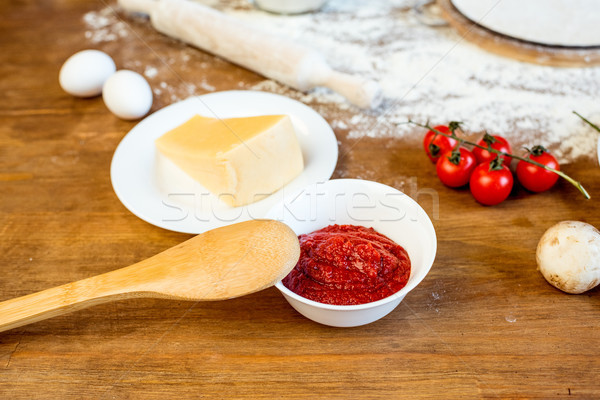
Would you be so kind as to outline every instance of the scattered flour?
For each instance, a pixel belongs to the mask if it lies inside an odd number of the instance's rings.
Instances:
[[[153,78],[157,76],[158,72],[157,68],[150,66],[146,66],[144,73],[144,75],[148,78]]]
[[[253,26],[306,44],[322,52],[333,68],[380,81],[386,98],[377,110],[361,110],[349,105],[341,96],[326,89],[318,88],[308,93],[301,93],[269,79],[253,85],[240,82],[233,88],[262,90],[286,95],[310,105],[337,128],[347,132],[348,138],[359,139],[365,137],[417,137],[414,127],[403,124],[409,118],[420,122],[445,123],[451,120],[464,121],[466,129],[471,132],[487,131],[503,135],[513,142],[515,148],[537,144],[545,144],[564,162],[595,154],[597,134],[570,112],[576,110],[596,121],[600,120],[600,107],[596,98],[600,90],[600,67],[580,68],[559,68],[523,63],[486,52],[465,41],[458,33],[447,27],[432,27],[422,24],[413,8],[417,0],[330,0],[320,12],[291,16],[275,15],[258,10],[247,0],[219,1],[204,2]],[[132,18],[121,11],[115,16],[115,5],[85,14],[84,21],[88,27],[85,36],[92,44],[120,40],[124,46],[135,37],[128,34],[126,23]],[[176,87],[159,85],[161,72],[147,65],[145,75],[159,80],[153,83],[154,93],[176,101],[200,88],[204,91],[214,91],[216,86],[205,80],[192,85],[181,82]],[[196,68],[210,68],[193,57],[191,48],[185,48],[176,59],[167,59],[166,63],[174,68],[181,64],[196,62]]]
[[[107,7],[97,12],[90,12],[85,14],[83,18],[89,29],[85,32],[85,36],[90,42],[95,43],[106,42],[128,37],[129,31],[126,23],[120,20],[115,16],[113,8]]]
[[[505,315],[505,320],[510,323],[513,323],[517,321],[517,318],[515,317],[511,314],[510,314],[506,316]]]

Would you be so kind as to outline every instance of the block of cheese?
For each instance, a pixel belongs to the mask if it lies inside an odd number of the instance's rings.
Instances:
[[[170,160],[182,170],[230,206],[242,206],[259,200],[276,191],[300,174],[304,167],[302,153],[289,115],[271,115],[240,118],[216,119],[196,115],[186,122],[161,136],[155,142],[158,151]]]

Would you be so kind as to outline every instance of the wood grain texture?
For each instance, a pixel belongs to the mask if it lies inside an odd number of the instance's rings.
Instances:
[[[513,38],[493,31],[475,23],[466,17],[452,4],[451,0],[436,0],[442,11],[443,16],[450,24],[465,39],[488,51],[518,60],[543,65],[566,67],[591,67],[600,65],[600,48],[573,48],[558,46],[547,46]]]
[[[592,197],[589,202],[562,180],[552,191],[534,196],[517,187],[509,201],[495,207],[480,207],[466,191],[444,189],[416,139],[349,139],[347,130],[337,129],[341,155],[334,177],[371,179],[399,188],[417,200],[432,218],[439,240],[438,255],[429,276],[388,317],[364,327],[339,329],[318,325],[297,314],[274,288],[229,301],[198,303],[153,299],[130,300],[101,305],[0,334],[0,399],[123,399],[208,398],[270,399],[277,398],[369,399],[412,398],[435,399],[519,398],[536,399],[569,398],[587,399],[600,397],[600,288],[579,296],[563,294],[546,283],[535,267],[535,247],[543,232],[554,223],[565,219],[581,220],[600,227],[600,170],[595,159],[583,159],[563,167],[566,172],[582,180]],[[104,1],[25,1],[0,3],[0,158],[0,211],[0,301],[106,272],[134,263],[184,241],[190,236],[162,230],[138,219],[123,207],[112,191],[108,172],[114,148],[134,123],[118,120],[107,111],[100,98],[81,100],[65,95],[58,86],[58,71],[64,59],[88,45],[83,14],[106,7]],[[186,47],[157,34],[143,22],[127,21],[154,53],[130,34],[131,44],[125,48],[106,41],[96,47],[111,54],[119,67],[139,61],[138,72],[157,58],[174,57]],[[235,89],[240,81],[252,85],[263,78],[200,52],[189,53],[195,66],[206,62],[205,69],[174,65],[175,74],[161,78],[175,86],[185,80],[207,80],[218,90]],[[169,97],[157,97],[153,111],[169,104]]]

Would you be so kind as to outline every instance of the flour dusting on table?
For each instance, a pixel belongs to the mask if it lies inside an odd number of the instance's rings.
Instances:
[[[320,12],[293,16],[275,15],[258,10],[247,0],[221,1],[215,0],[205,3],[240,19],[247,24],[306,44],[320,51],[335,69],[375,79],[382,85],[385,96],[383,104],[377,110],[361,110],[348,104],[343,97],[326,89],[316,89],[308,93],[302,93],[267,79],[258,84],[239,83],[230,89],[257,89],[283,94],[308,104],[321,114],[337,129],[358,140],[364,137],[399,137],[416,140],[422,136],[415,128],[401,123],[409,119],[437,124],[455,120],[465,121],[465,128],[472,133],[484,130],[507,137],[515,147],[543,144],[550,148],[563,163],[584,156],[595,156],[598,134],[584,124],[571,112],[576,110],[596,122],[600,121],[600,68],[557,68],[523,63],[486,52],[469,43],[449,27],[430,27],[421,23],[413,9],[414,0],[330,0]],[[135,37],[127,34],[126,25],[129,17],[121,11],[115,17],[112,6],[84,15],[88,30],[85,36],[92,44],[118,40],[124,45]],[[155,95],[168,95],[168,101],[176,101],[188,95],[216,90],[209,80],[190,84],[181,83],[181,88],[153,86]],[[161,78],[156,65],[143,65],[140,70],[148,77]],[[189,62],[182,57],[172,64]]]

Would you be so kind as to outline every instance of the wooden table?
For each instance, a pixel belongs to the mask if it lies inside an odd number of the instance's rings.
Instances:
[[[536,269],[535,248],[542,233],[555,222],[574,218],[600,227],[600,168],[592,158],[563,166],[566,172],[583,180],[593,199],[587,201],[563,180],[549,192],[533,196],[518,187],[510,200],[496,207],[479,207],[465,190],[448,190],[438,182],[432,165],[421,152],[418,139],[351,139],[343,129],[336,128],[341,153],[334,177],[362,177],[401,188],[418,201],[433,219],[439,242],[437,259],[429,275],[391,314],[376,323],[352,329],[338,329],[316,324],[294,312],[275,288],[231,301],[195,304],[162,300],[134,300],[102,305],[0,334],[0,399],[25,399],[306,398],[583,398],[600,397],[600,289],[576,296],[564,294],[548,285]],[[108,112],[100,98],[80,100],[63,93],[57,82],[59,67],[69,55],[88,46],[82,14],[107,6],[103,0],[83,2],[62,0],[40,2],[24,0],[0,3],[0,238],[0,301],[129,265],[185,240],[190,236],[163,230],[136,218],[119,202],[110,185],[109,168],[114,148],[135,122],[121,121]],[[176,74],[162,78],[172,87],[179,87],[178,76],[190,81],[204,79],[218,90],[234,89],[239,81],[250,86],[263,78],[153,33],[143,20],[126,21],[138,33],[124,49],[107,42],[96,47],[111,54],[119,66],[144,71],[134,62],[186,53],[192,59],[184,70],[172,65]],[[154,111],[171,103],[169,95],[155,96]],[[149,53],[140,37],[156,51]],[[313,105],[326,116],[326,106]],[[189,66],[203,64],[201,72]]]

